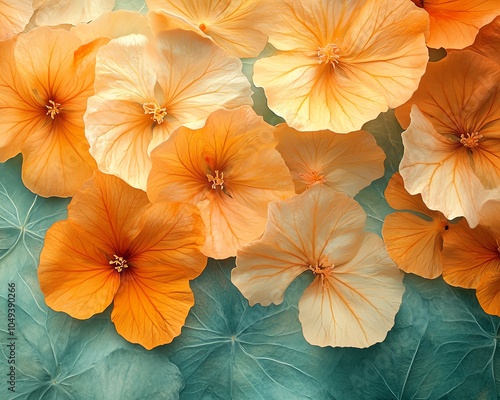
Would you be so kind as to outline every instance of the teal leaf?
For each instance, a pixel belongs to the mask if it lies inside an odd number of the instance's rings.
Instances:
[[[115,0],[115,4],[113,10],[125,10],[138,12],[142,14],[146,14],[148,11],[147,4],[146,6],[145,0]]]
[[[475,297],[474,291],[452,288],[440,279],[430,281],[408,274],[405,279],[406,291],[401,308],[396,319],[396,324],[385,341],[365,350],[351,350],[345,353],[340,363],[342,367],[333,371],[331,377],[331,394],[340,399],[439,399],[443,398],[458,399],[495,399],[498,393],[494,382],[498,383],[498,357],[500,318],[487,315],[481,309]]]
[[[65,218],[68,199],[42,198],[32,193],[23,186],[21,179],[21,156],[0,164],[0,351],[2,381],[0,398],[29,400],[66,399],[76,400],[105,399],[133,400],[140,399],[177,399],[184,382],[179,370],[163,354],[149,352],[139,346],[128,343],[117,334],[107,311],[86,321],[76,320],[63,313],[54,312],[45,306],[37,277],[39,257],[46,231],[55,221]]]
[[[336,365],[344,350],[311,346],[304,340],[298,318],[297,301],[308,282],[302,276],[289,288],[284,304],[265,307],[258,305],[250,307],[248,302],[230,282],[230,272],[235,259],[221,261],[210,260],[205,272],[192,283],[196,303],[192,309],[180,336],[164,349],[170,358],[180,369],[186,379],[186,387],[181,393],[181,399],[195,400],[200,399],[333,399],[326,389],[328,374]]]

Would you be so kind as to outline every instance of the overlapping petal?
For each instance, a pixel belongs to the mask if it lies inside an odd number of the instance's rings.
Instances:
[[[481,279],[478,286],[476,293],[478,299],[481,306],[486,313],[495,315],[500,316],[500,273],[497,269],[497,271],[486,273]],[[497,264],[500,265],[500,259]]]
[[[185,125],[194,128],[201,127],[210,113],[220,108],[234,108],[240,105],[252,103],[250,85],[241,71],[241,62],[225,53],[215,45],[191,32],[175,30],[160,33],[153,41],[142,35],[131,35],[115,39],[102,48],[98,55],[96,70],[96,95],[89,99],[88,109],[85,115],[86,136],[90,144],[90,150],[101,170],[117,175],[133,186],[145,190],[147,177],[151,167],[149,156],[150,151],[168,138],[175,128]]]
[[[7,40],[22,32],[28,23],[34,11],[33,9],[32,0],[24,0],[10,1],[2,0],[0,3],[0,41]]]
[[[256,115],[250,107],[245,106],[231,111],[219,110],[210,115],[204,127],[193,131],[184,127],[179,128],[168,140],[152,152],[151,156],[153,164],[148,181],[148,196],[153,201],[165,200],[186,202],[197,205],[200,209],[207,228],[207,239],[203,250],[206,255],[216,258],[225,258],[235,255],[238,247],[258,237],[263,232],[266,220],[267,206],[271,201],[288,197],[293,194],[293,185],[290,174],[281,157],[275,148],[277,142],[273,135],[273,128]]]
[[[262,29],[269,35],[269,41],[279,50],[274,56],[256,61],[254,72],[254,83],[265,90],[269,106],[275,113],[283,117],[289,125],[298,130],[318,130],[327,129],[341,133],[360,129],[361,125],[391,107],[395,107],[406,101],[417,87],[427,61],[424,33],[427,27],[427,19],[424,13],[408,2],[400,1],[383,4],[377,1],[326,2],[318,0],[305,3],[295,0],[276,0],[271,2],[274,9],[280,10],[280,18]]]
[[[412,0],[415,4],[424,9],[428,12],[430,21],[429,34],[427,40],[428,47],[438,48],[442,47],[447,48],[461,49],[473,43],[476,36],[480,28],[493,20],[500,12],[500,6],[496,0]]]
[[[75,196],[68,208],[68,220],[57,223],[48,231],[45,245],[42,251],[38,274],[42,290],[49,306],[78,318],[87,318],[105,309],[114,300],[112,319],[119,333],[131,342],[138,343],[149,349],[168,342],[178,335],[193,302],[193,296],[188,281],[199,275],[205,267],[207,259],[200,251],[204,238],[204,226],[198,210],[193,205],[165,202],[150,205],[143,191],[132,188],[119,178],[97,172]]]
[[[211,38],[214,42],[231,55],[241,58],[258,56],[263,49],[267,41],[267,36],[259,30],[259,26],[266,15],[262,2],[254,0],[225,0],[221,1],[209,0],[184,0],[180,1],[164,0],[146,0],[149,10],[153,10],[151,18],[155,30],[179,28],[192,30],[205,37]]]
[[[365,233],[358,254],[346,264],[336,265],[329,277],[322,280],[318,275],[313,282],[305,291],[299,302],[299,319],[303,327],[304,336],[309,343],[323,347],[328,345],[356,347],[363,348],[384,340],[388,332],[394,324],[394,318],[399,308],[404,290],[402,283],[402,274],[395,267],[384,248],[383,242],[375,233]]]
[[[474,51],[484,56],[493,60],[498,64],[500,64],[500,49],[498,45],[500,38],[500,15],[491,22],[480,29],[472,45],[465,49]]]
[[[232,270],[231,279],[251,304],[259,303],[265,305],[282,303],[285,290],[295,277],[306,271],[311,271],[316,277],[304,294],[299,302],[299,318],[303,327],[304,336],[310,343],[322,346],[343,346],[366,347],[383,339],[394,322],[394,317],[400,305],[403,291],[402,276],[388,256],[381,239],[374,234],[363,232],[364,222],[366,217],[359,204],[346,195],[321,185],[315,185],[303,193],[286,200],[271,203],[269,207],[269,217],[265,232],[262,237],[238,250],[236,262],[237,267]]]
[[[68,24],[75,25],[82,22],[88,22],[96,18],[104,12],[109,11],[114,7],[115,0],[60,0],[56,1],[52,0],[33,0],[33,7],[36,11],[35,17],[35,21],[38,26]]]
[[[373,137],[368,132],[362,131],[352,132],[348,135],[337,134],[331,131],[301,132],[289,127],[285,124],[279,124],[276,129],[275,135],[279,142],[277,147],[292,175],[297,193],[301,193],[314,184],[323,184],[333,189],[347,194],[352,197],[374,180],[379,178],[383,175],[385,154],[377,145]]]
[[[385,197],[390,206],[395,209],[405,211],[390,214],[385,218],[382,233],[389,256],[394,260],[400,269],[408,273],[412,273],[430,279],[440,276],[442,272],[441,256],[443,245],[443,233],[451,228],[448,222],[441,212],[428,210],[420,195],[411,195],[405,190],[401,174],[395,173],[389,182],[385,191]]]

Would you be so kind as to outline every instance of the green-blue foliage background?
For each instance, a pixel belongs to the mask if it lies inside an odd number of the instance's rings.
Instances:
[[[395,324],[384,342],[366,349],[324,348],[309,345],[303,338],[298,317],[297,302],[312,277],[301,276],[291,285],[282,304],[266,307],[250,306],[230,281],[230,272],[235,260],[210,261],[204,273],[191,284],[196,300],[180,336],[170,344],[148,351],[137,345],[129,344],[116,333],[107,311],[86,321],[75,320],[63,313],[56,313],[46,307],[38,285],[36,271],[45,233],[53,222],[65,218],[68,199],[44,199],[33,194],[24,187],[20,178],[22,159],[20,155],[0,166],[0,399],[70,399],[74,400],[199,399],[318,399],[496,399],[500,397],[500,318],[489,316],[480,309],[474,291],[451,288],[439,278],[431,281],[408,275],[404,279],[406,290]],[[367,229],[380,234],[384,217],[392,211],[384,200],[383,193],[388,180],[397,169],[402,154],[401,129],[391,110],[363,126],[375,136],[386,155],[386,174],[356,196],[368,215]],[[16,284],[16,393],[8,392],[10,340],[7,325],[7,285],[12,282]],[[274,124],[283,121],[267,109],[263,90],[253,87],[256,112]],[[119,0],[116,7],[145,12],[144,1]],[[244,73],[250,78],[253,60],[244,60]]]

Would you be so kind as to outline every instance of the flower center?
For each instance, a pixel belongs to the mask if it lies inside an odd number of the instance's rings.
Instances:
[[[46,115],[50,115],[51,119],[54,119],[56,114],[57,116],[60,112],[60,110],[61,104],[56,102],[52,100],[49,100],[50,105],[45,105],[45,106],[47,109]]]
[[[109,263],[110,265],[114,265],[114,269],[121,273],[124,268],[128,268],[127,260],[122,257],[120,257],[115,254],[113,255],[115,259],[116,260],[110,260]]]
[[[464,146],[471,149],[475,149],[479,145],[479,141],[482,137],[482,135],[477,132],[475,132],[471,134],[467,132],[467,137],[463,134],[461,134],[461,136],[460,143]]]
[[[300,173],[298,174],[301,179],[308,185],[307,187],[308,189],[312,186],[316,184],[324,184],[326,181],[326,177],[319,171],[309,171],[305,173]]]
[[[218,185],[221,189],[222,191],[224,188],[223,183],[224,185],[224,178],[223,173],[222,171],[219,177],[219,170],[215,170],[215,178],[214,176],[210,174],[206,174],[207,178],[208,178],[208,182],[212,183],[212,189],[216,189]]]
[[[312,271],[315,276],[318,275],[320,276],[323,289],[326,289],[327,287],[325,280],[329,277],[334,267],[334,265],[328,258],[323,256],[316,264],[312,264],[307,267]]]
[[[324,47],[318,47],[317,55],[318,57],[318,64],[327,63],[331,63],[335,67],[339,62],[340,55],[340,51],[339,47],[335,44],[331,43]]]
[[[161,108],[157,103],[153,102],[149,102],[143,104],[144,113],[147,114],[153,114],[152,115],[151,119],[155,121],[157,124],[161,124],[163,122],[164,118],[167,114],[166,108]]]
[[[424,8],[424,0],[412,0],[413,2],[417,7]]]

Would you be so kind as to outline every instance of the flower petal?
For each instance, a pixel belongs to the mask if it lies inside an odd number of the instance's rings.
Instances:
[[[467,288],[477,288],[483,276],[488,272],[498,271],[499,265],[499,245],[496,237],[491,230],[481,225],[473,229],[466,225],[466,221],[462,220],[444,235],[444,242],[442,262],[443,266],[443,277],[445,281],[451,285]]]
[[[404,180],[406,188],[410,194],[420,193],[425,204],[431,209],[440,211],[450,220],[459,216],[465,216],[472,227],[476,226],[479,220],[478,211],[485,194],[484,188],[472,169],[466,148],[458,142],[439,134],[433,126],[423,115],[416,106],[413,106],[411,115],[412,121],[409,127],[402,135],[403,143],[405,150],[400,166],[400,172]]]
[[[2,0],[0,3],[0,41],[8,40],[24,30],[30,19],[33,13],[32,0],[16,0],[15,2]]]
[[[87,22],[93,20],[105,11],[109,11],[114,7],[115,0],[60,0],[56,1],[50,0],[33,0],[33,7],[37,10],[36,15],[36,22],[38,26],[49,25],[53,26],[63,24],[76,24],[82,22]]]
[[[478,286],[476,293],[478,299],[481,306],[486,313],[494,315],[500,316],[500,273],[498,269],[496,270],[498,271],[486,273],[481,279]],[[500,269],[500,255],[498,261],[498,266]]]
[[[53,225],[47,232],[43,249],[41,253],[38,273],[41,289],[45,296],[45,300],[48,306],[57,311],[63,311],[75,318],[86,319],[97,313],[104,311],[111,303],[120,283],[120,275],[108,262],[113,249],[104,243],[100,243],[97,247],[94,240],[89,240],[88,233],[79,229],[69,221],[60,221]]]
[[[275,135],[280,142],[277,147],[292,175],[297,193],[301,193],[309,187],[317,183],[321,183],[333,189],[347,194],[352,197],[374,180],[383,176],[385,154],[377,145],[372,135],[364,131],[351,132],[347,136],[328,131],[300,132],[283,124],[277,126]]]
[[[443,240],[442,235],[445,231],[446,221],[435,220],[427,221],[415,215],[408,213],[401,213],[397,213],[389,214],[385,219],[382,231],[387,250],[390,256],[396,263],[401,270],[408,273],[413,273],[428,279],[433,279],[441,275],[442,271],[441,256],[443,245]]]
[[[500,16],[498,16],[490,23],[482,27],[476,37],[474,43],[470,46],[465,49],[471,50],[491,59],[500,65],[500,50],[497,44],[500,40]]]
[[[387,255],[382,240],[375,234],[366,232],[358,253],[354,259],[343,265],[335,265],[330,275],[323,280],[318,275],[313,282],[305,291],[299,302],[299,319],[302,325],[304,336],[307,341],[312,344],[322,346],[358,347],[363,348],[384,340],[388,332],[394,324],[394,319],[401,303],[404,290],[402,282],[403,275],[396,267]]]

